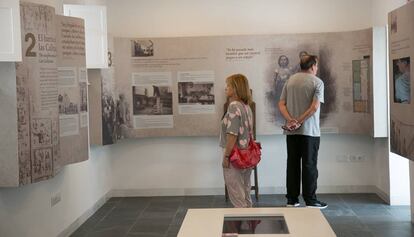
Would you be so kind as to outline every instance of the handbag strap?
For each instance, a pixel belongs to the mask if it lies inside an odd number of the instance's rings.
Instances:
[[[249,133],[250,141],[253,141],[253,135],[252,137],[253,129],[251,129],[249,118],[248,109],[247,111],[247,106],[250,106],[248,105],[247,105],[239,101],[236,102],[239,102],[242,106],[243,107],[244,107],[246,114],[248,125]]]
[[[243,103],[242,104],[246,112],[246,114],[248,125],[249,133],[251,142],[253,139],[253,135],[252,137],[253,130],[250,125],[250,121],[247,107],[248,106],[250,106]]]

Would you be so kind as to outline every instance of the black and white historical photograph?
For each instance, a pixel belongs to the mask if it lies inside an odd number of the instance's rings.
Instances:
[[[111,95],[107,95],[103,94],[102,97],[102,141],[103,145],[113,144],[114,143],[116,139],[115,134],[115,115],[116,111],[115,104],[113,97]]]
[[[22,124],[23,125],[27,124],[27,120],[29,116],[28,115],[28,111],[24,108],[21,107],[17,108],[17,110],[18,122]]]
[[[205,83],[183,82],[178,82],[178,94],[179,104],[199,104],[203,105],[210,104],[208,105],[215,104],[214,87],[214,83],[209,83],[211,82]]]
[[[411,96],[410,75],[410,57],[403,57],[405,58],[401,58],[393,60],[393,69],[394,91],[394,103],[410,104],[411,100]]]
[[[172,90],[173,89],[169,86],[148,85],[150,86],[132,86],[133,102],[133,115],[172,115],[173,111]]]
[[[81,83],[79,83],[80,91],[80,111],[82,112],[86,112],[87,110],[87,104],[88,106],[87,99],[87,83],[83,82]]]
[[[32,136],[32,144],[34,147],[38,146],[51,145],[52,143],[52,126],[51,119],[47,118],[39,118],[37,119],[32,119],[32,125],[31,130]]]
[[[131,40],[131,56],[134,57],[146,57],[153,56],[154,54],[154,45],[152,41],[150,40]]]
[[[127,129],[131,127],[132,126],[131,121],[131,117],[129,105],[125,97],[125,94],[121,93],[118,97],[116,104],[116,127],[115,131],[116,131],[115,135],[117,140],[122,139],[126,137]]]
[[[398,32],[398,22],[397,15],[394,11],[394,13],[390,13],[391,19],[391,23],[390,28],[391,34],[394,34]]]
[[[32,168],[32,176],[34,180],[43,179],[41,178],[46,178],[53,175],[53,159],[52,148],[42,148],[38,149],[34,149],[33,151]]]
[[[78,112],[78,104],[72,101],[71,100],[70,96],[65,92],[61,92],[63,93],[59,93],[58,98],[59,110],[59,114],[77,114]]]

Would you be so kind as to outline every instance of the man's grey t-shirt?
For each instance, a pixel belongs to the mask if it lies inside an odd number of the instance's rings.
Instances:
[[[315,76],[311,74],[307,73],[299,72],[290,77],[285,84],[281,95],[280,100],[285,100],[288,112],[293,118],[297,118],[305,112],[309,107],[314,99],[318,99],[320,103],[324,103],[324,84],[322,80]],[[294,131],[285,131],[284,134],[288,135],[292,135],[296,134],[316,137],[320,137],[320,105],[316,112],[304,122],[300,128]]]

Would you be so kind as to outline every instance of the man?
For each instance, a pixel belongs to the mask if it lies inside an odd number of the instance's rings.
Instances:
[[[299,63],[296,65],[295,66],[292,71],[293,73],[297,73],[301,71],[300,62],[300,60]],[[303,56],[308,55],[307,51],[301,51],[299,54],[299,60],[303,57]]]
[[[318,60],[317,56],[311,55],[303,55],[300,61],[301,71],[291,76],[285,85],[278,105],[281,112],[286,121],[286,125],[284,127],[286,136],[288,157],[287,162],[287,206],[292,206],[296,207],[300,205],[298,197],[300,193],[301,175],[302,177],[302,195],[307,207],[320,208],[326,208],[327,204],[322,202],[317,199],[316,194],[318,173],[317,166],[317,159],[320,141],[320,103],[324,103],[324,84],[316,75],[318,68]]]
[[[410,87],[411,89],[410,82],[410,59],[411,58],[408,57],[404,58],[398,59],[396,64],[398,68],[398,70],[399,74],[394,72],[395,78],[395,85],[394,102],[399,103],[410,104]]]
[[[130,117],[129,107],[128,103],[125,99],[125,95],[124,94],[120,94],[119,97],[119,99],[117,103],[117,115],[118,133],[118,139],[122,139],[125,138],[126,133],[126,129],[129,127]]]

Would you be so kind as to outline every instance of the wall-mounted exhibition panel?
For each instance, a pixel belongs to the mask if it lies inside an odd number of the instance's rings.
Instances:
[[[19,0],[2,0],[0,3],[0,57],[0,61],[21,61],[22,56],[21,53],[21,48],[20,41],[21,43],[20,22],[20,11]]]
[[[2,157],[2,167],[18,167],[17,172],[11,172],[0,173],[0,186],[15,186],[28,184],[48,179],[56,175],[64,165],[81,161],[88,159],[88,131],[87,108],[87,79],[86,74],[84,23],[82,19],[55,15],[55,9],[48,6],[29,3],[21,3],[21,37],[28,40],[22,41],[21,47],[25,53],[21,62],[15,64],[15,71],[6,78],[8,88],[16,93],[7,93],[7,99],[10,103],[0,104],[1,110],[5,112],[10,119],[1,121],[2,129],[8,130],[9,134],[2,134],[2,139],[10,143],[10,148],[16,148],[17,156],[10,152]],[[12,114],[17,115],[14,120]]]
[[[414,18],[414,3],[410,2],[404,6],[393,11],[388,14],[389,36],[389,78],[390,112],[390,137],[391,151],[395,153],[408,158],[414,161],[414,110],[413,91],[414,85],[412,81],[411,72],[413,70],[412,61],[414,57],[414,30],[413,26]]]
[[[58,88],[59,127],[61,161],[60,165],[64,165],[79,162],[88,159],[89,144],[88,139],[89,127],[89,119],[88,112],[89,108],[88,97],[88,75],[86,67],[85,46],[85,34],[84,19],[62,16],[57,16],[57,23],[58,27],[57,36],[57,49]]]
[[[325,82],[325,102],[321,108],[322,131],[326,133],[346,133],[371,135],[373,122],[372,113],[372,61],[373,29],[367,29],[350,32],[277,35],[260,35],[168,38],[115,38],[112,56],[114,75],[103,81],[103,86],[112,97],[115,111],[111,112],[115,119],[106,120],[116,125],[105,126],[115,128],[102,133],[111,137],[126,138],[160,136],[217,136],[225,98],[224,94],[225,78],[234,73],[242,73],[248,77],[257,107],[257,134],[281,134],[284,121],[277,107],[282,88],[291,75],[299,71],[299,56],[304,53],[317,55],[320,59],[318,76]]]
[[[64,15],[69,16],[77,17],[81,18],[85,20],[85,27],[86,49],[86,62],[87,68],[108,68],[107,51],[107,27],[106,6],[79,5],[68,5],[64,4]]]
[[[114,43],[114,38],[109,35],[108,38],[108,68],[102,69],[101,68],[99,78],[101,78],[101,83],[99,88],[100,94],[95,96],[100,99],[99,104],[96,104],[101,112],[98,119],[97,126],[99,126],[99,130],[91,130],[95,137],[101,138],[90,142],[96,144],[101,144],[106,145],[115,143],[118,139],[122,139],[122,131],[127,128],[124,123],[120,123],[121,119],[122,109],[119,102],[120,101],[119,96],[117,97],[115,86],[115,82]],[[124,110],[125,115],[124,116],[125,118],[129,118],[129,110]]]

